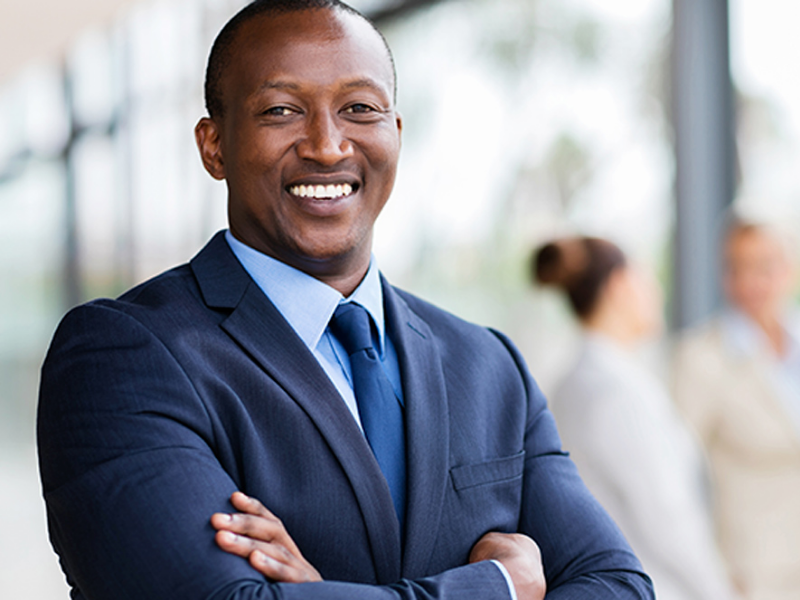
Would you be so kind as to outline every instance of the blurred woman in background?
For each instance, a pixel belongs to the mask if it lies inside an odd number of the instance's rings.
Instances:
[[[797,600],[800,596],[800,323],[791,299],[797,277],[790,244],[784,233],[770,224],[736,219],[731,223],[724,241],[724,290],[728,306],[707,323],[683,334],[676,348],[675,373],[675,395],[678,406],[705,446],[711,465],[715,494],[717,531],[721,549],[734,578],[748,600]]]
[[[619,525],[654,582],[657,597],[661,600],[722,600],[734,597],[715,545],[703,492],[703,466],[700,454],[674,410],[663,386],[637,360],[636,351],[641,342],[657,334],[662,328],[662,303],[655,281],[629,263],[622,251],[609,241],[590,237],[576,237],[548,243],[535,253],[532,261],[533,278],[542,285],[552,286],[565,293],[582,331],[580,356],[552,394],[552,408],[566,449],[570,452],[586,484]]]

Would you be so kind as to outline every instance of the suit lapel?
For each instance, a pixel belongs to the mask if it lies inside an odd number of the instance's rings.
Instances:
[[[367,529],[378,583],[395,582],[400,577],[401,549],[399,527],[388,486],[365,439],[331,381],[304,343],[238,262],[219,233],[191,263],[207,304],[212,307],[234,309],[220,325],[306,413],[313,422],[339,461],[354,490]]]
[[[403,556],[403,577],[413,579],[425,576],[436,540],[448,477],[449,439],[447,398],[440,357],[430,327],[411,310],[402,298],[383,279],[383,287],[387,329],[397,350],[402,379],[406,421],[407,455],[407,495],[406,526]]]
[[[769,427],[773,444],[779,441],[774,433],[781,431],[781,443],[787,448],[791,448],[795,451],[800,450],[800,436],[798,431],[797,422],[790,407],[786,405],[787,400],[782,397],[776,381],[770,380],[768,374],[772,368],[768,360],[762,356],[754,357],[749,363],[742,364],[739,371],[744,378],[749,378],[758,389],[758,393],[752,394],[748,401],[760,404],[763,410],[764,419],[770,421]]]

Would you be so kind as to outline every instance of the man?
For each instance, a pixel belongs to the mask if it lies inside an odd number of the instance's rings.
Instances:
[[[718,540],[732,575],[747,600],[786,600],[800,597],[800,439],[800,332],[787,310],[795,278],[787,245],[779,232],[765,224],[735,220],[726,235],[724,285],[729,307],[713,321],[686,334],[676,349],[676,402],[706,447],[713,475]]]
[[[380,34],[362,16],[334,0],[302,0],[252,3],[229,22],[218,37],[209,59],[206,88],[208,115],[195,131],[204,166],[213,177],[227,181],[230,231],[216,236],[192,261],[139,286],[116,300],[99,300],[74,310],[62,322],[43,366],[38,425],[41,471],[52,540],[77,599],[265,598],[302,599],[543,598],[621,598],[652,598],[651,585],[613,523],[586,491],[560,445],[550,413],[516,350],[504,336],[463,322],[385,283],[371,260],[372,226],[392,190],[400,145],[401,120],[395,109],[392,58]],[[368,348],[352,350],[345,319],[361,309],[373,339]],[[363,391],[373,383],[386,415],[375,417]]]

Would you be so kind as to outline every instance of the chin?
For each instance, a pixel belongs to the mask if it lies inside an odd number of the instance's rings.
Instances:
[[[321,260],[346,260],[364,255],[369,256],[371,251],[371,236],[353,235],[351,231],[341,231],[337,232],[323,231],[309,237],[303,246],[309,257]]]
[[[363,254],[356,249],[358,248],[351,245],[343,245],[318,245],[311,247],[307,247],[298,252],[298,255],[308,262],[316,264],[339,264],[351,261],[359,257]],[[367,251],[366,259],[368,262],[370,254]]]

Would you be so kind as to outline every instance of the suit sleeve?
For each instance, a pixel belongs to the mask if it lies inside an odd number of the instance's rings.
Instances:
[[[177,360],[153,332],[111,303],[80,307],[66,316],[55,336],[42,370],[37,429],[41,473],[51,539],[77,599],[114,600],[282,599],[287,600],[434,600],[440,598],[474,598],[508,600],[509,593],[501,571],[489,562],[465,566],[417,581],[401,581],[387,587],[328,581],[314,584],[276,584],[267,581],[243,560],[218,549],[209,519],[214,512],[232,510],[227,500],[237,487],[214,453],[214,437],[220,426],[206,409],[194,385]]]
[[[525,436],[525,458],[523,493],[519,530],[536,541],[541,550],[548,588],[547,598],[552,600],[607,599],[654,599],[652,584],[616,525],[584,485],[573,463],[562,449],[554,420],[543,395],[528,372],[523,360],[511,342],[502,334],[495,332],[511,353],[524,380],[529,404]]]

